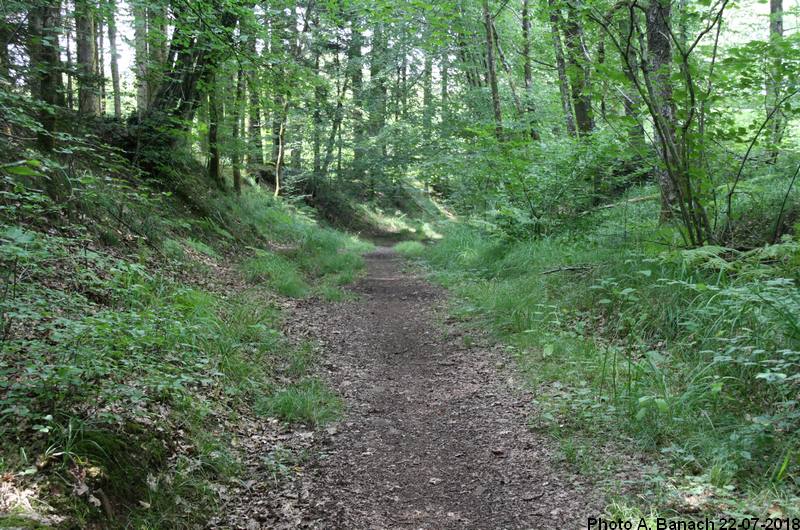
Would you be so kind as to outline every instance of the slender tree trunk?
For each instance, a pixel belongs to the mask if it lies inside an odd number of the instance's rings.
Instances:
[[[441,136],[446,137],[449,133],[450,112],[449,99],[449,73],[450,71],[449,52],[446,48],[441,54],[440,65],[441,74],[440,85],[440,97],[441,103],[440,118]]]
[[[767,72],[766,97],[767,105],[766,111],[767,115],[771,113],[782,97],[781,88],[783,82],[782,69],[782,59],[780,53],[773,50],[773,58]],[[769,143],[771,144],[767,158],[773,163],[777,160],[779,152],[779,145],[783,137],[785,118],[781,109],[773,114],[769,129]],[[770,0],[770,21],[769,28],[770,42],[773,47],[777,45],[782,41],[784,33],[783,20],[783,0]]]
[[[97,38],[96,53],[96,62],[97,68],[96,77],[99,88],[99,110],[102,116],[106,111],[106,89],[105,66],[104,24],[101,16],[95,16],[95,33]]]
[[[620,35],[625,36],[622,61],[623,71],[631,86],[623,90],[623,103],[625,115],[629,122],[628,131],[628,138],[633,146],[639,147],[645,145],[645,132],[638,115],[641,104],[641,94],[633,87],[637,84],[636,73],[630,66],[636,64],[636,56],[632,45],[628,41],[633,41],[637,25],[636,16],[635,11],[633,21],[626,17],[622,17],[619,28]]]
[[[284,133],[285,127],[286,115],[283,111],[287,104],[285,97],[280,93],[275,95],[273,102],[274,106],[272,117],[272,130],[271,134],[272,140],[272,151],[271,160],[272,166],[275,170],[277,179],[277,168],[283,165],[283,160],[282,160],[284,148],[283,143],[285,138]]]
[[[119,68],[118,62],[119,58],[116,42],[116,24],[115,20],[116,12],[116,5],[115,0],[108,0],[108,21],[107,26],[109,46],[111,58],[110,59],[110,64],[112,83],[114,114],[115,118],[119,121],[122,117],[121,96],[121,92]]]
[[[388,52],[386,39],[384,33],[384,29],[380,23],[375,29],[372,41],[372,49],[370,57],[370,83],[372,88],[371,101],[371,106],[369,112],[369,131],[370,136],[374,137],[380,134],[384,127],[386,122],[387,91],[385,61],[385,56]]]
[[[326,144],[326,152],[320,173],[322,175],[327,175],[329,167],[333,160],[337,135],[339,140],[339,151],[338,172],[341,173],[341,123],[343,119],[343,104],[344,94],[346,91],[345,87],[341,87],[337,96],[337,102],[332,123],[331,128]]]
[[[483,0],[483,14],[486,33],[486,45],[487,75],[489,83],[491,89],[492,103],[495,125],[495,135],[498,140],[503,140],[503,130],[501,106],[496,70],[494,36],[492,16],[489,9],[488,0]]]
[[[565,33],[568,52],[569,71],[571,72],[571,94],[578,133],[583,136],[591,133],[594,127],[591,97],[589,93],[589,76],[588,69],[589,59],[583,36],[583,30],[576,10],[568,2],[568,16],[565,26]]]
[[[369,114],[366,134],[374,140],[370,148],[370,160],[379,160],[385,152],[386,143],[379,138],[385,126],[386,118],[387,95],[386,72],[387,41],[382,23],[378,23],[374,30],[371,42],[371,50],[369,58],[370,86],[370,95],[368,104]],[[370,169],[368,175],[368,191],[370,198],[375,196],[377,184],[383,177],[383,169],[381,164],[374,164]]]
[[[302,169],[303,147],[304,141],[303,136],[304,128],[296,123],[290,123],[287,118],[287,130],[291,124],[292,135],[290,138],[290,142],[292,146],[291,151],[290,167],[299,173]],[[303,121],[300,123],[304,123],[304,119]]]
[[[549,16],[554,47],[554,53],[559,80],[559,85],[562,107],[564,114],[567,132],[571,136],[575,136],[576,132],[574,116],[570,96],[570,91],[560,29],[561,21],[560,9],[555,5],[554,0],[548,0],[549,9],[550,13]]]
[[[137,97],[136,96],[137,105],[137,111],[140,118],[142,118],[148,110],[150,99],[148,92],[149,78],[149,61],[147,27],[147,16],[146,7],[142,0],[133,0],[132,6],[134,21],[134,39]]]
[[[508,79],[509,87],[512,94],[512,99],[516,111],[519,116],[523,116],[524,112],[521,100],[518,95],[514,78],[514,73],[506,58],[502,48],[494,21],[492,21],[493,38],[499,59]]]
[[[218,98],[218,85],[216,80],[212,80],[212,84],[208,94],[209,121],[208,130],[209,157],[208,168],[209,178],[217,185],[219,189],[224,189],[224,185],[221,173],[221,168],[220,151],[218,141],[219,124],[221,120],[221,116]]]
[[[337,178],[341,178],[343,170],[343,133],[341,125],[337,129]]]
[[[240,67],[237,74],[234,104],[232,115],[232,123],[233,127],[232,134],[233,141],[232,160],[233,182],[234,190],[237,195],[241,193],[242,186],[241,163],[241,144],[240,140],[241,132],[241,108],[243,103],[244,73]]]
[[[146,95],[148,99],[148,107],[152,104],[165,74],[168,57],[167,12],[166,0],[150,0],[146,6],[146,31],[147,49],[146,53],[147,59]]]
[[[405,120],[408,116],[408,98],[409,94],[408,87],[408,56],[404,53],[402,57],[400,69],[399,90],[400,98],[400,118]],[[402,38],[405,39],[405,32],[403,32]]]
[[[75,110],[74,97],[73,75],[74,69],[74,62],[72,57],[71,42],[72,38],[70,26],[68,24],[65,33],[65,44],[66,66],[66,76],[67,80],[66,93],[66,107],[70,110]]]
[[[275,197],[279,194],[281,179],[281,173],[284,165],[285,151],[285,135],[288,116],[288,107],[289,103],[287,97],[280,93],[275,96],[274,102],[275,106],[272,123],[272,166],[274,170]]]
[[[264,151],[261,128],[262,126],[261,99],[259,89],[260,82],[258,70],[253,67],[248,75],[248,93],[249,99],[248,114],[249,120],[247,157],[248,159],[248,172],[255,173],[258,167],[264,164]],[[255,36],[252,36],[248,42],[248,51],[254,58],[257,53]]]
[[[522,11],[521,15],[522,21],[522,34],[523,40],[522,47],[525,93],[525,110],[528,116],[530,127],[530,132],[532,140],[539,140],[540,136],[536,124],[536,110],[532,93],[533,87],[533,82],[530,46],[530,27],[529,0],[523,0]]]
[[[649,3],[646,13],[647,26],[648,67],[654,90],[654,102],[660,123],[656,127],[654,133],[655,144],[661,158],[667,166],[678,167],[667,144],[674,144],[674,114],[672,98],[672,88],[670,78],[672,48],[671,47],[669,22],[671,14],[670,0],[655,0]],[[656,178],[661,191],[661,222],[671,219],[675,207],[678,202],[678,191],[669,170],[659,167],[656,171]]]
[[[365,174],[364,147],[365,139],[363,117],[363,60],[362,53],[363,37],[356,21],[351,24],[351,38],[347,54],[347,68],[349,72],[353,104],[352,118],[353,122],[353,149],[352,178],[357,181],[362,179]]]
[[[278,152],[276,157],[275,176],[275,181],[274,196],[278,197],[280,193],[282,180],[282,173],[285,147],[284,136],[286,125],[286,121],[282,121],[278,133],[279,137],[278,146]]]
[[[317,49],[314,55],[314,68],[317,79],[314,88],[314,105],[312,139],[313,163],[313,176],[315,180],[321,177],[322,164],[321,153],[322,131],[322,109],[325,104],[325,91],[321,74],[321,59],[319,50]]]
[[[425,52],[423,72],[423,117],[422,115],[424,141],[426,144],[430,142],[432,131],[433,105],[432,67],[432,58],[429,52]]]
[[[601,116],[605,121],[607,118],[607,105],[606,101],[607,93],[607,80],[602,75],[600,71],[598,71],[598,77],[601,77],[602,88],[600,92],[600,106]],[[600,68],[605,64],[606,59],[605,36],[601,34],[597,47],[597,63]]]
[[[77,59],[77,63],[79,86],[78,108],[80,113],[87,116],[95,116],[99,114],[99,93],[97,80],[96,47],[95,25],[94,20],[96,7],[88,0],[76,0],[75,10]]]
[[[402,110],[402,82],[401,67],[399,64],[396,68],[395,77],[395,82],[392,89],[393,101],[393,113],[396,121],[400,121]]]

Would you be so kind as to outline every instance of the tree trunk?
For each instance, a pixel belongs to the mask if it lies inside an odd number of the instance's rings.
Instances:
[[[48,151],[53,149],[55,145],[54,134],[56,130],[57,120],[56,106],[60,104],[60,94],[64,93],[61,84],[61,73],[60,50],[58,44],[58,37],[60,30],[60,20],[61,2],[56,0],[43,2],[29,11],[29,54],[33,67],[30,81],[31,89],[31,95],[46,104],[49,108],[42,109],[39,115],[39,120],[42,125],[43,130],[37,134],[37,140],[40,147]],[[57,190],[48,187],[48,192]]]
[[[554,53],[559,80],[559,85],[562,107],[564,114],[567,132],[571,136],[575,136],[576,132],[574,116],[570,96],[569,79],[568,79],[560,29],[561,21],[560,9],[555,5],[554,0],[548,0],[549,9],[550,13],[549,16],[554,47]]]
[[[119,58],[116,42],[116,24],[115,20],[116,12],[116,7],[115,0],[108,0],[108,18],[107,27],[109,46],[111,58],[110,59],[110,64],[112,83],[114,114],[115,118],[119,121],[122,117],[120,76],[118,62]]]
[[[314,89],[314,105],[312,139],[313,163],[313,177],[315,180],[321,177],[322,162],[321,155],[322,127],[322,109],[325,104],[325,89],[323,85],[324,81],[321,76],[321,61],[320,52],[315,46],[314,61],[314,66],[316,77]]]
[[[339,136],[339,152],[338,171],[341,172],[341,137],[339,134],[341,130],[341,123],[343,119],[343,104],[344,94],[346,91],[346,87],[342,87],[337,97],[337,102],[331,127],[326,144],[326,153],[322,165],[320,175],[327,175],[329,167],[333,160],[337,136]]]
[[[167,63],[171,67],[162,77],[158,91],[147,110],[150,115],[160,121],[165,119],[180,120],[176,125],[180,128],[185,128],[192,120],[201,95],[198,86],[202,81],[208,81],[223,52],[215,48],[216,41],[206,34],[192,36],[191,26],[187,27],[193,21],[180,19],[176,21]],[[238,18],[233,12],[225,10],[213,22],[223,30],[234,29]]]
[[[55,146],[55,136],[57,121],[57,108],[62,94],[61,77],[62,72],[58,39],[61,25],[60,20],[61,2],[52,0],[41,2],[29,11],[29,50],[33,73],[30,81],[32,89],[32,96],[43,102],[47,106],[40,111],[39,120],[43,129],[37,133],[37,142],[40,148],[50,152]],[[49,196],[56,202],[62,201],[66,195],[65,182],[58,176],[60,172],[52,172],[49,178],[44,180],[44,186]]]
[[[766,110],[767,116],[771,113],[782,97],[781,88],[783,82],[782,69],[782,59],[779,51],[772,49],[773,58],[767,72],[766,95],[767,106]],[[783,0],[770,0],[770,22],[769,26],[770,44],[774,47],[781,43],[784,34],[783,19]],[[779,152],[779,145],[783,136],[785,119],[783,111],[779,110],[773,114],[769,129],[769,141],[770,145],[768,158],[773,164],[777,159]]]
[[[360,30],[358,21],[354,21],[351,25],[351,39],[347,53],[347,67],[350,79],[353,105],[352,117],[353,123],[353,147],[352,178],[357,181],[361,180],[365,174],[364,147],[365,139],[363,117],[363,60],[362,53],[363,37]]]
[[[286,114],[283,110],[287,106],[287,102],[282,94],[276,94],[273,101],[274,107],[272,118],[272,149],[271,162],[277,178],[277,169],[283,165],[284,137]]]
[[[675,120],[670,77],[671,55],[671,47],[669,22],[671,13],[670,0],[653,0],[646,9],[647,25],[648,68],[653,88],[652,96],[658,120],[654,132],[654,139],[659,155],[668,167],[676,167],[677,165],[669,145],[674,145],[674,128]],[[678,202],[678,192],[674,178],[669,173],[669,169],[658,167],[656,171],[656,177],[661,193],[661,212],[660,217],[662,222],[671,218],[675,207]]]
[[[106,111],[106,89],[105,64],[104,27],[103,19],[99,15],[95,17],[95,33],[97,38],[96,53],[96,67],[97,65],[96,77],[99,88],[99,110],[102,116]]]
[[[67,27],[65,33],[66,73],[67,82],[66,89],[66,107],[72,111],[75,109],[74,98],[74,91],[73,80],[74,64],[72,56],[71,43],[71,31],[69,27]]]
[[[500,62],[507,76],[510,90],[512,94],[512,98],[516,112],[521,117],[524,113],[522,103],[518,95],[514,78],[514,73],[506,58],[502,48],[494,21],[492,21],[493,38],[494,42]]]
[[[218,88],[216,80],[212,80],[212,85],[208,95],[209,120],[208,129],[209,159],[208,164],[208,171],[210,180],[216,184],[219,189],[224,189],[224,184],[222,178],[220,165],[220,153],[218,141],[218,133],[221,116],[218,99]]]
[[[372,88],[371,101],[371,106],[369,110],[369,135],[374,137],[380,134],[384,127],[386,122],[387,86],[385,77],[386,73],[385,63],[386,63],[385,55],[388,53],[387,48],[387,42],[384,33],[384,28],[379,24],[375,29],[372,40],[372,48],[370,58],[370,83]]]
[[[423,72],[423,113],[422,120],[424,141],[427,145],[430,141],[432,132],[433,104],[432,68],[432,58],[429,52],[425,52]]]
[[[167,40],[167,8],[163,0],[155,0],[147,4],[147,54],[148,58],[147,77],[147,89],[148,105],[152,103],[152,98],[156,95],[165,70],[168,55]]]
[[[260,88],[260,82],[258,70],[252,67],[248,77],[248,94],[249,98],[248,115],[249,119],[247,156],[248,170],[251,174],[257,172],[257,167],[264,164],[264,151],[261,127],[262,122]],[[254,58],[257,52],[255,35],[252,35],[248,42],[248,51]]]
[[[449,52],[446,48],[441,54],[440,65],[441,74],[440,85],[440,97],[441,103],[440,118],[441,136],[446,137],[449,132],[450,113],[449,104],[449,72],[450,68],[449,57]]]
[[[298,173],[302,170],[303,146],[303,136],[304,128],[297,123],[292,123],[291,129],[293,133],[290,140],[292,146],[290,154],[291,156],[290,163],[290,167]],[[287,116],[287,130],[290,124]],[[299,109],[302,114],[304,109]]]
[[[576,10],[568,2],[568,16],[565,26],[565,32],[568,54],[569,70],[571,74],[571,94],[578,133],[583,136],[591,133],[594,127],[591,98],[589,91],[589,76],[588,69],[589,59],[583,36],[583,30]]]
[[[147,13],[145,4],[140,0],[133,0],[132,7],[134,22],[134,39],[137,97],[136,95],[137,109],[137,113],[142,119],[148,110],[150,98],[148,93],[149,77],[148,73],[149,58],[147,36]]]
[[[386,120],[387,95],[386,72],[386,59],[388,43],[384,31],[383,23],[378,23],[373,32],[369,62],[370,81],[369,112],[367,131],[368,136],[372,138],[370,160],[379,160],[385,153],[385,142],[379,138],[385,126]],[[381,164],[375,164],[370,168],[369,175],[368,192],[370,197],[374,197],[376,190],[376,183],[383,178],[383,169]]]
[[[497,139],[502,141],[503,137],[503,130],[501,105],[496,72],[495,53],[493,23],[491,14],[489,9],[488,0],[483,0],[483,15],[486,34],[486,45],[487,75],[489,83],[491,89],[492,103],[495,125],[495,135]]]
[[[11,60],[9,50],[10,42],[12,38],[10,28],[4,23],[0,23],[0,83],[10,82],[11,64]]]
[[[529,0],[523,0],[522,11],[521,15],[522,21],[522,34],[523,40],[522,47],[525,95],[525,109],[529,121],[531,138],[534,140],[540,140],[540,135],[536,126],[536,120],[535,116],[536,112],[532,91],[533,87],[532,70],[532,66],[530,54],[530,27]]]
[[[602,88],[600,92],[600,110],[602,119],[607,121],[607,91],[608,83],[606,78],[602,76],[602,72],[598,69],[598,75],[602,80]],[[605,63],[606,58],[605,35],[600,35],[597,47],[597,64],[601,69]]]
[[[405,120],[408,116],[408,66],[408,55],[403,53],[401,61],[399,83],[400,105],[400,118]],[[403,32],[403,38],[405,38],[405,32]]]
[[[274,158],[275,160],[275,179],[274,196],[278,197],[281,189],[283,164],[285,155],[285,133],[287,120],[286,118],[288,106],[288,99],[287,102],[284,106],[282,111],[280,114],[285,117],[280,120],[280,125],[277,134],[277,151]]]
[[[272,152],[271,161],[274,174],[274,184],[275,196],[278,196],[281,182],[281,173],[284,165],[285,149],[285,138],[286,124],[288,117],[288,99],[283,95],[279,93],[275,95],[274,103],[275,107],[273,112],[272,127]]]
[[[237,74],[234,104],[232,115],[232,124],[233,128],[232,132],[233,144],[233,148],[231,156],[232,160],[233,182],[234,190],[237,195],[241,194],[242,185],[241,166],[241,147],[240,143],[241,129],[241,109],[243,101],[243,95],[244,73],[240,67]]]
[[[80,113],[87,116],[95,116],[99,114],[99,93],[97,80],[96,45],[95,25],[94,20],[96,7],[88,0],[76,0],[75,9],[77,63],[79,86],[78,108]]]
[[[631,86],[627,89],[623,89],[623,104],[626,117],[630,124],[628,127],[628,137],[631,144],[636,147],[644,146],[645,141],[645,134],[643,124],[640,122],[638,114],[642,101],[641,96],[635,88],[637,83],[636,72],[632,69],[632,65],[636,64],[636,55],[632,45],[628,44],[628,36],[633,40],[633,33],[637,28],[636,14],[634,11],[632,21],[627,17],[622,17],[619,28],[619,34],[626,37],[623,50],[623,56],[621,60],[623,67],[623,71]]]

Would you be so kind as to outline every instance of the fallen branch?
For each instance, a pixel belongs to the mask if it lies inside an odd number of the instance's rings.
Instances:
[[[575,266],[565,266],[556,268],[541,272],[542,275],[552,274],[557,272],[580,271],[586,271],[591,270],[594,266],[586,265],[579,265]]]

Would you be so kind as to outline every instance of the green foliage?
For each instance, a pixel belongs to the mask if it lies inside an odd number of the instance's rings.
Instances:
[[[355,253],[365,247],[354,238],[318,226],[311,218],[261,195],[229,201],[220,198],[217,220],[164,218],[164,196],[150,202],[148,189],[103,188],[121,202],[131,195],[146,195],[120,207],[127,212],[126,225],[100,214],[97,226],[68,225],[62,230],[42,229],[33,223],[50,202],[23,185],[5,194],[0,229],[0,272],[6,286],[0,299],[0,348],[0,463],[22,483],[32,480],[53,484],[53,509],[79,528],[104,523],[142,528],[189,528],[211,515],[220,498],[210,484],[227,480],[241,471],[223,425],[270,397],[278,379],[286,386],[279,409],[292,416],[292,395],[297,399],[297,421],[320,422],[333,418],[342,405],[321,383],[306,376],[313,368],[312,348],[290,346],[280,333],[280,313],[270,301],[274,296],[262,286],[221,295],[176,280],[151,265],[177,271],[205,286],[212,268],[195,267],[195,258],[214,263],[234,238],[227,227],[232,215],[243,215],[239,222],[255,226],[252,242],[266,241],[261,234],[278,235],[288,257],[260,250],[241,267],[250,276],[288,292],[308,294],[312,288],[303,275],[319,283],[320,292],[331,297],[344,296],[334,285],[351,280],[364,263]],[[157,241],[143,235],[131,249],[127,226],[134,226],[140,215],[151,215]],[[111,249],[96,244],[99,237],[122,246]],[[92,204],[91,190],[82,203]],[[295,388],[289,381],[302,380]]]
[[[685,251],[664,251],[645,242],[608,244],[595,217],[595,230],[577,239],[573,236],[510,242],[474,228],[450,226],[444,240],[425,253],[441,281],[457,290],[465,300],[456,311],[484,319],[512,345],[520,364],[537,388],[553,388],[542,397],[544,415],[566,433],[606,432],[622,429],[646,450],[657,451],[675,467],[677,476],[704,476],[709,484],[745,493],[773,487],[797,495],[799,466],[793,455],[799,443],[800,419],[796,405],[796,384],[800,379],[799,330],[800,304],[796,294],[798,247],[792,239],[745,254],[717,246]],[[750,505],[757,514],[766,507]]]

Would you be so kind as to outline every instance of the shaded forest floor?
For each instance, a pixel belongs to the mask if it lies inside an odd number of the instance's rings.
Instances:
[[[317,432],[287,431],[276,448],[258,434],[242,438],[249,456],[248,473],[224,516],[211,522],[213,527],[246,528],[555,528],[580,526],[587,516],[602,514],[603,499],[587,478],[575,476],[558,464],[555,451],[545,436],[527,428],[531,401],[520,380],[506,364],[506,353],[447,317],[447,299],[443,290],[405,270],[402,259],[387,247],[367,254],[367,275],[350,287],[353,297],[336,303],[313,299],[296,301],[285,330],[288,335],[314,339],[321,344],[320,373],[344,399],[346,411],[341,421]]]

